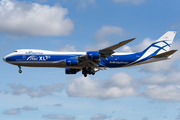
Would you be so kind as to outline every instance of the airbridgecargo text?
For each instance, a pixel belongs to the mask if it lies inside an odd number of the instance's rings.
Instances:
[[[51,57],[49,56],[29,56],[27,59],[27,61],[45,61],[49,59]]]

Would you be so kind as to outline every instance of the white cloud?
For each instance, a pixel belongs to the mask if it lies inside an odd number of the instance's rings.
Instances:
[[[95,37],[95,39],[94,37],[96,43],[94,44],[96,45],[88,45],[85,47],[85,51],[92,50],[97,50],[102,49],[106,47],[109,47],[112,43],[111,44],[112,40],[114,40],[117,36],[119,37],[123,37],[121,36],[125,35],[125,30],[120,27],[112,26],[102,26],[102,28],[101,28],[96,32]]]
[[[67,93],[69,96],[76,97],[90,97],[97,98],[105,100],[106,99],[114,99],[119,97],[130,96],[136,95],[136,90],[133,83],[133,78],[127,74],[125,73],[118,73],[114,75],[109,79],[104,81],[96,79],[90,79],[89,77],[85,78],[83,77],[79,77],[75,79],[69,81],[69,84],[67,88]],[[120,78],[122,79],[119,79]]]
[[[72,20],[65,16],[68,14],[68,10],[59,6],[55,6],[41,5],[36,3],[28,4],[24,3],[26,2],[22,2],[7,0],[3,0],[1,1],[0,2],[0,33],[5,33],[13,35],[30,36],[35,36],[39,35],[46,36],[51,36],[68,35],[70,34],[74,27]]]
[[[155,85],[148,85],[145,92],[144,91],[144,96],[147,97],[157,100],[169,102],[180,101],[180,86],[178,85],[169,85],[165,86]]]
[[[131,86],[134,81],[133,77],[125,73],[121,72],[122,73],[115,73],[114,76],[113,74],[111,78],[104,82],[106,83],[104,85],[107,87],[118,87]]]
[[[149,38],[145,38],[141,43],[135,46],[131,47],[130,47],[126,45],[122,47],[119,51],[126,52],[142,52],[144,50],[154,42],[154,40],[152,40]]]
[[[108,41],[102,41],[104,42],[99,42],[95,45],[89,45],[85,46],[85,50],[83,51],[88,51],[91,50],[89,51],[94,50],[99,50],[107,47],[111,45],[110,44]]]
[[[109,118],[108,116],[101,114],[95,114],[97,115],[93,115],[91,118],[91,120],[103,120]]]
[[[132,46],[132,51],[139,52],[141,52],[151,45],[155,40],[153,40],[149,38],[145,38],[141,43],[133,47]]]
[[[120,49],[116,50],[116,52],[124,52],[131,53],[135,51],[132,51],[132,48],[126,45],[124,46]]]
[[[51,114],[47,115],[43,115],[43,118],[53,119],[66,120],[74,120],[75,118],[76,117],[71,115],[57,114]]]
[[[10,86],[12,90],[10,91],[6,91],[9,93],[13,93],[11,94],[17,95],[26,94],[32,97],[43,97],[49,95],[53,95],[53,93],[62,91],[62,90],[64,86],[64,84],[60,83],[56,83],[58,84],[53,84],[44,86],[32,87],[28,87],[24,85],[20,84],[12,84],[8,85]]]
[[[159,85],[168,84],[180,84],[180,70],[179,70],[172,68],[174,70],[170,71],[167,71],[163,74],[156,74],[151,76],[145,77],[147,78],[142,78],[143,83],[152,84],[161,84]]]
[[[135,4],[140,4],[144,2],[146,0],[112,0],[116,3],[121,2],[129,2]]]
[[[103,27],[99,30],[97,32],[95,36],[95,37],[97,41],[102,41],[111,35],[116,35],[123,36],[125,34],[124,29],[120,28],[122,27],[110,26],[101,26]]]

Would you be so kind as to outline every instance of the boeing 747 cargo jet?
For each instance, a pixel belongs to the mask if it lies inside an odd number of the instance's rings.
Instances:
[[[119,43],[106,48],[94,51],[80,52],[64,52],[48,51],[44,50],[28,49],[22,49],[16,50],[12,53],[8,55],[3,58],[4,61],[11,64],[16,65],[19,67],[19,73],[22,73],[21,66],[32,67],[52,67],[65,68],[65,73],[68,74],[75,74],[80,71],[82,70],[82,73],[86,78],[87,74],[94,75],[97,71],[102,70],[108,68],[117,68],[126,67],[144,64],[158,61],[170,59],[172,56],[172,54],[176,52],[178,50],[170,50],[170,48],[176,33],[176,31],[168,31],[161,37],[144,50],[144,51],[136,53],[123,53],[115,52],[116,49],[134,40],[136,38],[126,40]]]

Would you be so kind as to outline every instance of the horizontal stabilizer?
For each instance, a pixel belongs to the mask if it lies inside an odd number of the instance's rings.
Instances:
[[[152,58],[158,58],[167,57],[171,55],[177,51],[178,50],[171,50],[167,52],[166,52],[156,55],[149,57]]]

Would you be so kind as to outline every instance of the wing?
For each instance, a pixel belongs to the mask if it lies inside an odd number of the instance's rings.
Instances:
[[[104,59],[109,56],[111,56],[114,52],[115,54],[114,50],[120,47],[121,47],[126,44],[134,40],[135,39],[137,38],[133,38],[131,39],[130,39],[120,42],[119,43],[106,48],[99,50],[100,56],[100,57]]]
[[[133,39],[130,39],[120,42],[119,43],[103,49],[95,51],[93,52],[99,52],[99,57],[103,59],[105,59],[109,56],[111,56],[114,52],[115,54],[114,50],[120,47],[121,47],[126,44],[134,40],[136,38],[131,38]],[[91,60],[86,58],[88,57],[85,55],[78,57],[78,60],[81,61],[81,64],[87,67],[94,67],[100,69],[98,66],[101,61],[99,60],[101,59],[91,59]]]

